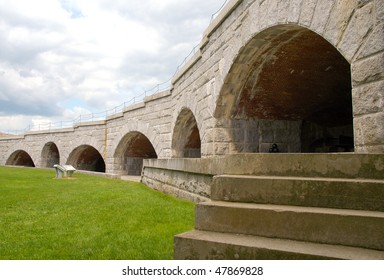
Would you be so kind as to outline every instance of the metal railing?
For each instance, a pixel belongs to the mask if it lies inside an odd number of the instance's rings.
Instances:
[[[193,48],[191,51],[185,58],[182,62],[176,69],[175,74],[193,57],[197,52],[199,49],[200,43],[193,47]],[[225,0],[221,7],[215,13],[211,15],[210,22],[211,23],[223,9],[229,0]]]
[[[213,14],[212,14],[210,22],[212,23],[212,22],[216,17],[224,8],[229,0],[225,0],[221,7],[220,7],[218,11]]]
[[[131,99],[111,109],[106,110],[101,112],[85,114],[81,114],[76,118],[72,120],[65,121],[49,122],[44,123],[32,124],[28,125],[25,129],[17,130],[6,130],[4,134],[11,136],[16,135],[20,135],[24,134],[28,132],[43,131],[48,131],[58,129],[71,128],[82,123],[98,121],[106,120],[110,116],[123,112],[127,107],[143,102],[145,98],[170,89],[170,79],[163,83],[159,84],[148,90],[146,90],[141,94],[135,96]]]
[[[4,133],[11,136],[16,135],[22,135],[28,132],[41,131],[48,131],[58,129],[71,128],[79,124],[87,122],[99,121],[106,120],[108,117],[122,112],[128,107],[144,101],[147,96],[151,96],[160,92],[168,90],[171,88],[171,77],[168,81],[158,84],[152,88],[147,90],[140,94],[135,96],[131,99],[111,109],[108,109],[102,112],[86,114],[81,114],[73,120],[52,122],[33,124],[28,125],[25,129],[19,130],[6,130]],[[200,43],[194,47],[191,51],[177,67],[174,75],[194,56],[199,49]],[[221,7],[211,16],[210,22],[212,22],[216,17],[223,9],[229,0],[225,0]]]

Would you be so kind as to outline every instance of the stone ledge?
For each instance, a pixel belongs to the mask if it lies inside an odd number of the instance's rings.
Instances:
[[[171,81],[172,85],[174,85],[183,75],[199,61],[202,57],[201,49],[199,49],[180,69],[176,72]]]
[[[84,127],[90,126],[94,126],[105,125],[106,123],[105,119],[100,121],[96,121],[84,122],[76,123],[73,128]]]
[[[116,119],[121,118],[123,117],[123,113],[121,112],[111,115],[107,116],[106,121],[108,122]]]
[[[200,46],[201,50],[209,41],[209,38],[220,26],[230,15],[243,1],[244,0],[231,0],[230,2],[225,5],[225,6],[209,25],[203,34],[203,38]]]
[[[271,174],[276,175],[292,176],[315,177],[317,176],[335,178],[353,178],[384,179],[384,154],[361,154],[353,153],[303,154],[285,153],[271,154],[267,153],[251,154],[242,153],[212,158],[192,159],[181,158],[169,159],[144,159],[144,166],[161,169],[166,169],[182,171],[193,173],[212,175],[230,174],[235,175],[267,175]]]
[[[144,103],[146,103],[159,99],[166,97],[171,96],[171,90],[164,90],[166,91],[162,91],[146,97],[144,99]]]
[[[241,235],[236,234],[212,232],[194,230],[181,234],[175,236],[175,247],[174,259],[199,259],[203,260],[212,259],[224,259],[228,260],[245,259],[278,260],[299,259],[297,260],[334,259],[371,260],[376,259],[381,261],[384,257],[384,253],[380,251],[336,245],[320,244],[298,241],[279,239],[275,239],[257,236]]]
[[[145,107],[145,103],[144,102],[140,102],[140,103],[135,104],[124,108],[123,111],[124,114],[128,112],[133,111],[138,109],[143,108]]]
[[[24,139],[25,137],[25,135],[7,135],[9,136],[4,136],[0,137],[0,141],[15,140],[20,139]]]
[[[206,197],[201,196],[197,194],[186,191],[178,188],[174,186],[161,181],[150,178],[144,175],[143,175],[141,180],[143,184],[145,184],[151,188],[156,190],[173,196],[180,199],[187,200],[197,203],[210,201],[210,199]]]
[[[26,132],[25,135],[34,135],[43,134],[60,133],[72,132],[74,131],[74,127],[69,127],[71,128],[52,129],[48,130],[34,131]]]

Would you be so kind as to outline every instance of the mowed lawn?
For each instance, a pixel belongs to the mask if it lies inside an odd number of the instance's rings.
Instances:
[[[55,179],[55,170],[42,170],[30,168],[20,168],[0,167],[0,259],[9,259],[48,260],[52,259],[77,260],[89,259],[94,260],[104,260],[139,259],[143,260],[162,259],[173,259],[173,235],[193,229],[194,220],[194,203],[179,200],[151,189],[142,184],[91,176],[75,173],[73,179]]]

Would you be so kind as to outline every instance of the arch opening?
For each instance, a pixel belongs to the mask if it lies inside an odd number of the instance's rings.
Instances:
[[[47,142],[49,143],[46,143],[42,151],[41,157],[42,167],[51,168],[56,164],[59,164],[60,162],[60,156],[58,148],[55,143],[51,142]]]
[[[201,142],[200,135],[196,119],[190,109],[184,108],[180,113],[178,117],[174,128],[172,142],[172,149],[173,157],[180,158],[201,158]]]
[[[100,153],[94,147],[87,145],[83,145],[74,149],[71,153],[68,158],[67,163],[75,167],[76,169],[88,171],[99,172],[104,173],[106,170],[106,168],[104,160]]]
[[[141,175],[142,170],[143,166],[143,160],[146,159],[157,158],[157,154],[152,144],[148,138],[143,134],[139,132],[130,132],[123,137],[118,146],[115,153],[115,162],[119,167],[120,172],[124,175],[128,175],[137,176]]]
[[[14,152],[13,152],[6,162],[6,165],[19,166],[31,167],[35,167],[35,165],[31,157],[28,153],[23,150],[18,150]]]
[[[349,152],[354,150],[352,101],[350,64],[331,44],[319,35],[305,28],[294,25],[280,25],[266,30],[257,35],[241,50],[226,79],[220,94],[215,114],[216,117],[227,120],[232,128],[232,136],[238,152],[268,152],[273,143],[277,143],[281,152]]]

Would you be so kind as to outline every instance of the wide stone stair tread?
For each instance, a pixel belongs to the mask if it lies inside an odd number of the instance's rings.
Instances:
[[[195,229],[199,230],[223,232],[270,237],[331,244],[335,244],[381,250],[384,250],[384,212],[325,208],[259,204],[213,201],[211,202],[198,204],[196,207]]]
[[[341,178],[356,178],[377,179],[384,180],[384,154],[365,154],[343,153],[329,153],[309,154],[301,153],[297,154],[283,153],[267,153],[265,154],[235,154],[230,156],[230,161],[220,160],[223,164],[223,172],[217,174],[275,176],[287,176],[310,177]]]
[[[211,199],[216,200],[269,204],[294,205],[301,206],[349,209],[377,211],[384,211],[384,180],[378,179],[370,179],[358,178],[354,179],[346,178],[299,177],[289,176],[265,176],[243,175],[222,175],[214,177],[213,184],[211,191]]]
[[[337,245],[322,244],[284,239],[271,238],[256,236],[206,231],[195,230],[175,236],[175,259],[266,259],[271,259],[275,260],[282,259],[342,259],[365,260],[384,259],[384,251]]]
[[[215,177],[239,178],[261,179],[281,179],[290,180],[311,181],[324,181],[345,182],[360,182],[365,183],[363,182],[378,183],[384,183],[383,179],[358,178],[327,177],[314,177],[292,176],[286,176],[264,175],[234,175],[227,174],[223,175],[219,175]]]
[[[239,154],[231,156],[230,161],[222,160],[222,170],[214,175],[211,187],[211,201],[196,205],[195,214],[195,230],[175,237],[175,259],[379,259],[384,260],[384,155],[342,154]]]

